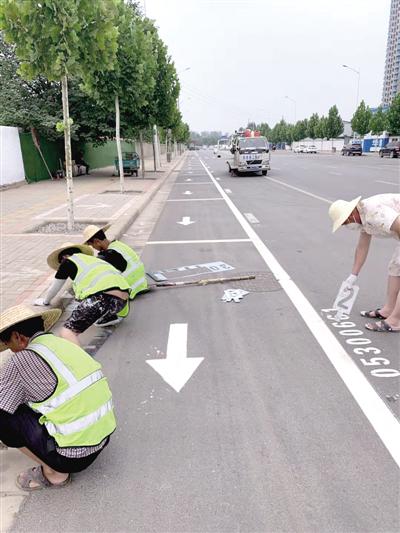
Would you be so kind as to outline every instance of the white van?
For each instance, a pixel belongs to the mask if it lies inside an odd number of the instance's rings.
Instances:
[[[232,156],[227,161],[229,172],[238,175],[242,173],[256,173],[260,172],[265,176],[270,168],[270,152],[268,140],[264,137],[260,136],[244,137],[246,136],[235,136],[232,138],[231,151]]]

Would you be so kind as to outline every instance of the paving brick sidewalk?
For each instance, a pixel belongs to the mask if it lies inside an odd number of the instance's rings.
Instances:
[[[47,265],[46,258],[51,251],[65,242],[81,238],[80,233],[54,233],[54,225],[61,222],[66,222],[66,180],[47,181],[5,189],[0,192],[0,210],[1,214],[0,231],[0,311],[24,301],[32,301],[39,296],[48,282],[51,271]],[[81,176],[74,178],[74,210],[75,222],[83,224],[112,222],[116,232],[126,223],[131,222],[148,202],[182,157],[176,157],[170,164],[163,158],[161,171],[153,172],[146,172],[145,178],[125,177],[125,194],[119,193],[119,177],[112,177],[113,167],[93,171],[89,176]],[[37,227],[52,224],[53,233],[41,233]],[[146,163],[146,168],[153,168],[150,159]]]

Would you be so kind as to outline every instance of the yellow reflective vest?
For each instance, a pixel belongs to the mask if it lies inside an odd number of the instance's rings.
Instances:
[[[27,348],[38,354],[50,367],[57,378],[57,386],[49,398],[40,402],[29,402],[29,406],[36,412],[41,413],[40,424],[44,424],[48,432],[55,440],[59,447],[80,447],[97,445],[117,428],[113,409],[112,396],[108,383],[101,370],[101,365],[81,348],[73,343],[52,334],[42,334],[31,340]]]
[[[108,248],[116,251],[122,255],[128,265],[122,274],[127,281],[130,287],[130,298],[133,299],[137,293],[147,289],[148,286],[144,266],[136,252],[123,242],[116,240],[111,242]]]
[[[69,260],[73,262],[77,267],[77,274],[72,285],[77,300],[82,300],[94,294],[112,289],[129,290],[129,285],[125,279],[119,271],[107,262],[95,257],[80,253],[76,253],[69,257]]]

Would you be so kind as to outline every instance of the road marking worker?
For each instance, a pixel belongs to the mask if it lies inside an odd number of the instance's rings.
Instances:
[[[351,275],[345,281],[349,287],[353,285],[367,258],[372,236],[383,238],[391,238],[400,239],[400,194],[378,194],[362,200],[360,196],[350,201],[338,200],[331,204],[329,211],[329,215],[333,222],[333,233],[341,226],[351,229],[360,230],[360,235],[357,246]],[[368,318],[381,319],[377,322],[367,323],[365,327],[369,330],[380,332],[400,332],[400,244],[398,244],[389,263],[388,270],[387,298],[384,306],[371,311],[362,311],[361,315]]]
[[[61,331],[61,336],[79,345],[78,336],[97,321],[96,325],[107,326],[119,323],[129,312],[129,285],[120,272],[107,262],[93,256],[93,251],[90,246],[68,242],[52,252],[47,259],[48,265],[56,271],[55,278],[45,297],[36,300],[34,305],[49,305],[69,277],[73,280],[72,287],[78,304],[64,325]]]
[[[101,365],[77,345],[48,332],[62,314],[60,309],[35,311],[24,305],[19,305],[8,309],[0,314],[0,352],[9,348],[13,354],[0,370],[0,440],[9,448],[17,448],[40,465],[18,474],[16,482],[19,488],[27,491],[64,487],[70,482],[72,473],[83,471],[95,460],[108,443],[116,427],[111,391],[101,369]]]
[[[83,234],[84,242],[92,247],[99,252],[98,257],[108,262],[120,271],[130,286],[130,300],[134,299],[140,293],[149,292],[144,265],[139,256],[133,249],[124,243],[118,240],[110,241],[106,236],[105,232],[110,226],[109,224],[101,228],[95,225],[90,225],[86,227]]]

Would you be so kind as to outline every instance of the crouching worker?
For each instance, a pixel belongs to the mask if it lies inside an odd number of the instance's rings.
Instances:
[[[118,240],[110,241],[106,236],[105,232],[110,226],[109,224],[101,228],[94,225],[90,225],[86,227],[83,234],[84,242],[92,247],[99,252],[98,257],[108,262],[120,271],[130,286],[130,300],[134,299],[139,293],[149,292],[144,265],[137,253],[130,247],[124,243]]]
[[[34,305],[49,305],[51,301],[57,294],[69,277],[73,280],[72,287],[78,303],[71,315],[65,323],[61,331],[61,336],[79,345],[78,336],[93,324],[100,326],[110,326],[118,323],[129,313],[129,285],[118,270],[108,263],[98,258],[93,257],[93,251],[89,246],[71,243],[65,243],[62,247],[52,252],[47,259],[48,265],[56,271],[55,278],[45,297],[36,300]]]
[[[0,314],[0,352],[9,348],[14,354],[0,370],[0,440],[10,448],[17,448],[40,465],[29,469],[17,476],[17,486],[23,490],[32,491],[47,488],[58,488],[66,486],[70,482],[72,473],[83,471],[95,460],[108,443],[110,436],[116,428],[111,391],[98,363],[82,349],[74,344],[47,332],[62,314],[58,308],[36,312],[24,305],[17,305]]]

